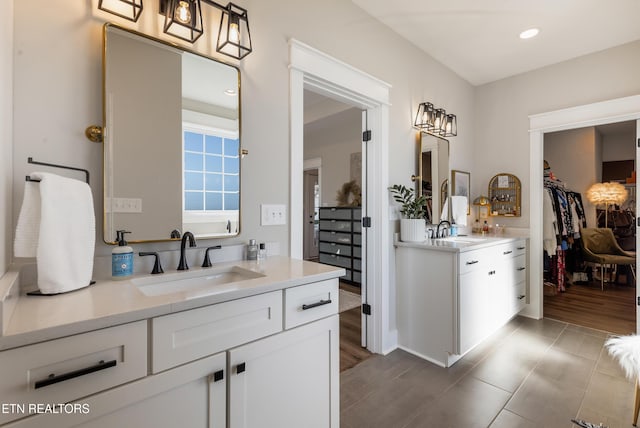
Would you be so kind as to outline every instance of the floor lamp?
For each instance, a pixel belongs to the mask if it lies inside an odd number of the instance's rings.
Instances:
[[[608,212],[608,206],[611,204],[621,204],[626,201],[628,194],[627,189],[622,184],[615,182],[608,182],[604,183],[594,183],[587,191],[587,197],[590,202],[596,205],[605,204],[605,227],[608,227],[608,220],[607,216]]]

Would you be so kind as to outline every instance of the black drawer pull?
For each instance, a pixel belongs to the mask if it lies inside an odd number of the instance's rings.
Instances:
[[[479,263],[479,261],[477,260],[470,260],[472,261],[468,261],[467,260],[466,265],[471,265]]]
[[[522,295],[518,296],[518,299],[520,300],[526,297],[526,295]]]
[[[524,250],[527,248],[525,247],[517,247],[518,250]]]
[[[521,267],[517,268],[518,271],[522,271],[526,269],[525,267]]]
[[[224,379],[224,370],[219,370],[213,373],[213,381],[216,382],[220,381]]]
[[[246,363],[243,362],[243,363],[238,364],[236,368],[236,373],[238,374],[243,373],[246,369]]]
[[[487,273],[490,275],[495,275],[496,273],[496,271],[494,270],[490,271]]]
[[[103,359],[98,364],[88,367],[63,374],[59,375],[51,374],[45,379],[35,382],[35,389],[37,389],[61,382],[99,371],[112,367],[115,367],[117,364],[117,360],[113,360],[105,362]]]
[[[508,250],[510,251],[505,251],[504,250],[503,255],[507,255],[512,253],[514,251]]]
[[[316,307],[325,305],[333,303],[331,299],[327,299],[329,300],[320,300],[320,301],[309,305],[305,304],[302,305],[302,310],[306,310],[311,309]]]

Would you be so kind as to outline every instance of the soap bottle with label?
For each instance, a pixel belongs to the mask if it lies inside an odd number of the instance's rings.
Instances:
[[[112,250],[112,280],[123,280],[133,275],[133,251],[132,247],[128,246],[127,242],[124,238],[124,233],[132,233],[124,230],[117,230],[117,238],[118,246]]]

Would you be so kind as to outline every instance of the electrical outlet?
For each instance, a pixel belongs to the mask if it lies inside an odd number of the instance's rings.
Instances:
[[[268,225],[286,225],[286,205],[261,204],[261,225],[265,226]]]
[[[106,212],[121,213],[142,213],[142,198],[111,198],[111,202],[110,206],[111,210]]]

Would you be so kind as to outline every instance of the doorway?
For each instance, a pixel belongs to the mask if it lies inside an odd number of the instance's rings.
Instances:
[[[544,138],[544,194],[542,204],[544,208],[544,283],[543,302],[544,317],[619,334],[630,334],[636,331],[635,297],[636,282],[631,268],[623,265],[611,265],[601,269],[584,258],[582,232],[583,228],[605,228],[611,230],[617,246],[626,251],[636,252],[635,193],[636,121],[625,121],[616,123],[545,133]],[[593,183],[617,182],[627,195],[626,200],[612,205],[597,205],[591,200],[589,190]],[[550,233],[553,229],[562,238],[561,243],[554,239],[556,233]]]
[[[541,202],[543,194],[543,156],[544,134],[552,132],[590,126],[602,125],[630,120],[638,121],[640,117],[640,96],[632,96],[534,115],[529,117],[530,125],[530,190],[529,199],[531,244],[529,256],[530,260],[530,275],[529,304],[522,314],[534,318],[539,319],[543,317],[543,280],[542,276],[543,266],[543,208]],[[638,312],[640,306],[636,306],[636,332],[640,330]],[[640,123],[636,121],[636,135],[640,135]],[[640,155],[640,146],[636,151],[636,161]],[[636,200],[636,213],[639,205]],[[636,286],[636,299],[638,296],[638,291]]]
[[[314,261],[318,261],[319,255],[319,218],[320,198],[320,180],[319,182],[320,168],[314,165],[321,163],[321,159],[313,159],[309,162],[305,161],[303,191],[304,211],[303,215],[304,231],[304,248],[303,256],[304,260]],[[311,164],[314,166],[307,166]]]

